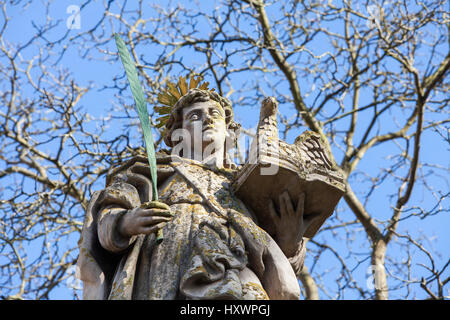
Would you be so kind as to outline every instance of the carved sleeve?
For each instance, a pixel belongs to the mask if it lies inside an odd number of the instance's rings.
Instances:
[[[293,257],[288,257],[288,259],[297,277],[298,278],[303,267],[305,259],[306,251],[306,243],[304,239],[303,238],[296,252]]]
[[[98,224],[98,234],[99,240],[102,246],[107,250],[115,253],[119,253],[123,251],[129,247],[134,241],[136,237],[125,237],[121,235],[118,231],[118,224],[123,215],[129,211],[123,208],[117,207],[113,205],[109,205],[101,210],[99,217]]]
[[[140,205],[140,202],[138,190],[133,186],[127,183],[121,182],[117,182],[109,186],[104,190],[103,190],[99,200],[99,206],[100,210],[98,215],[97,226],[98,237],[101,245],[107,250],[111,252],[118,253],[128,248],[134,241],[136,237],[123,237],[118,231],[118,225],[123,215],[127,214],[128,211]]]

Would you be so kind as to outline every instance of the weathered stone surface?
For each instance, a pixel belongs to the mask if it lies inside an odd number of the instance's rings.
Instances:
[[[303,238],[319,228],[306,216],[317,213],[314,199],[333,198],[332,193],[340,188],[339,175],[333,171],[319,140],[313,135],[303,136],[292,146],[278,140],[276,116],[276,103],[272,98],[263,100],[258,136],[264,144],[252,143],[251,156],[258,161],[253,167],[260,166],[266,159],[280,159],[280,172],[268,179],[256,175],[249,163],[239,172],[226,156],[225,141],[233,137],[225,128],[237,128],[232,119],[231,103],[217,95],[196,89],[181,98],[168,123],[171,133],[180,125],[192,135],[199,128],[201,142],[201,152],[214,143],[215,154],[202,162],[193,160],[200,154],[195,149],[190,159],[162,153],[157,155],[157,178],[159,202],[152,201],[152,186],[147,157],[138,155],[109,172],[104,189],[93,194],[87,210],[80,243],[79,273],[84,285],[83,299],[299,299],[300,291],[296,277],[300,272],[304,263],[305,249]],[[279,210],[267,212],[268,203],[261,201],[267,207],[259,208],[253,202],[262,196],[273,198]],[[162,230],[164,237],[162,244],[156,241],[155,232]],[[286,209],[292,198],[296,212],[287,214]],[[332,211],[330,206],[319,213],[325,217]],[[296,201],[302,198],[306,191],[306,204]],[[285,200],[284,207],[278,204]],[[331,204],[329,199],[322,202]]]
[[[270,201],[274,201],[276,206],[280,209],[280,205],[276,200],[283,191],[288,191],[294,204],[298,202],[298,196],[302,193],[306,193],[305,206],[305,215],[319,216],[309,227],[303,237],[312,238],[325,221],[333,212],[345,189],[343,176],[337,168],[333,166],[319,135],[308,131],[296,138],[294,145],[289,145],[278,139],[278,133],[276,123],[271,126],[265,125],[276,120],[277,105],[275,100],[266,99],[262,105],[260,122],[257,138],[253,143],[258,156],[246,163],[238,175],[234,184],[236,194],[256,213],[259,225],[272,235],[276,232],[273,225],[271,215],[268,210]],[[280,152],[275,154],[268,149],[265,142],[269,140],[279,147]],[[270,166],[275,167],[273,174],[264,175],[263,170]]]

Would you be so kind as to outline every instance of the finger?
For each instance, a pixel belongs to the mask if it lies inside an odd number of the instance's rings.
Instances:
[[[302,193],[304,192],[300,193],[298,201],[296,211],[296,215],[300,218],[298,219],[303,220],[304,214],[305,195],[305,193]]]
[[[295,212],[292,203],[289,193],[286,191],[282,193],[280,197],[282,198],[282,202],[284,203],[284,207],[285,211],[289,216],[293,216]]]
[[[275,224],[278,222],[279,218],[277,211],[276,212],[275,207],[272,199],[270,199],[269,204],[269,212],[271,217]]]
[[[140,207],[144,209],[149,209],[153,208],[155,209],[170,210],[170,207],[166,204],[162,202],[158,201],[149,201],[151,202],[142,203]]]
[[[141,209],[140,212],[140,216],[144,217],[147,216],[155,216],[172,217],[173,215],[173,214],[170,210],[154,209]]]
[[[280,208],[279,212],[280,220],[283,216],[287,215],[287,212],[285,200],[282,193],[281,195],[280,193],[279,200],[279,208]]]
[[[156,217],[143,217],[139,219],[139,222],[141,226],[149,227],[158,223],[165,222],[167,222],[171,220],[170,218],[164,217],[154,216]]]
[[[319,220],[321,216],[313,214],[309,216],[303,220],[304,222],[304,229],[306,230],[317,221]]]
[[[155,233],[160,229],[164,227],[166,223],[164,222],[163,222],[156,225],[149,227],[141,227],[140,229],[140,233],[144,234],[148,234]]]

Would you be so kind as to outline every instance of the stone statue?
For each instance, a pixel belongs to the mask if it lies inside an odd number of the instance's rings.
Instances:
[[[239,126],[233,120],[233,111],[230,101],[203,86],[191,88],[181,83],[181,93],[171,95],[173,106],[166,110],[164,141],[172,149],[172,153],[160,151],[157,155],[157,177],[159,201],[152,201],[152,187],[149,166],[145,155],[137,155],[113,169],[108,173],[105,189],[93,194],[87,210],[80,245],[78,264],[84,299],[299,299],[300,293],[297,277],[303,266],[305,255],[305,235],[312,237],[319,227],[332,212],[343,191],[342,178],[333,167],[319,137],[313,133],[299,137],[293,146],[279,141],[276,126],[276,101],[271,98],[265,99],[262,105],[258,136],[252,147],[253,161],[239,168],[232,162],[227,152],[236,137]],[[257,173],[266,167],[269,162],[277,169],[273,174],[261,175]],[[154,233],[163,229],[164,240],[159,244]],[[280,163],[273,164],[278,151]]]

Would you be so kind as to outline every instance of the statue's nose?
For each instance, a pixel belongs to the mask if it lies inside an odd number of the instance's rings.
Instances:
[[[213,119],[211,115],[207,114],[205,114],[204,123],[207,124],[211,124],[213,123]]]

